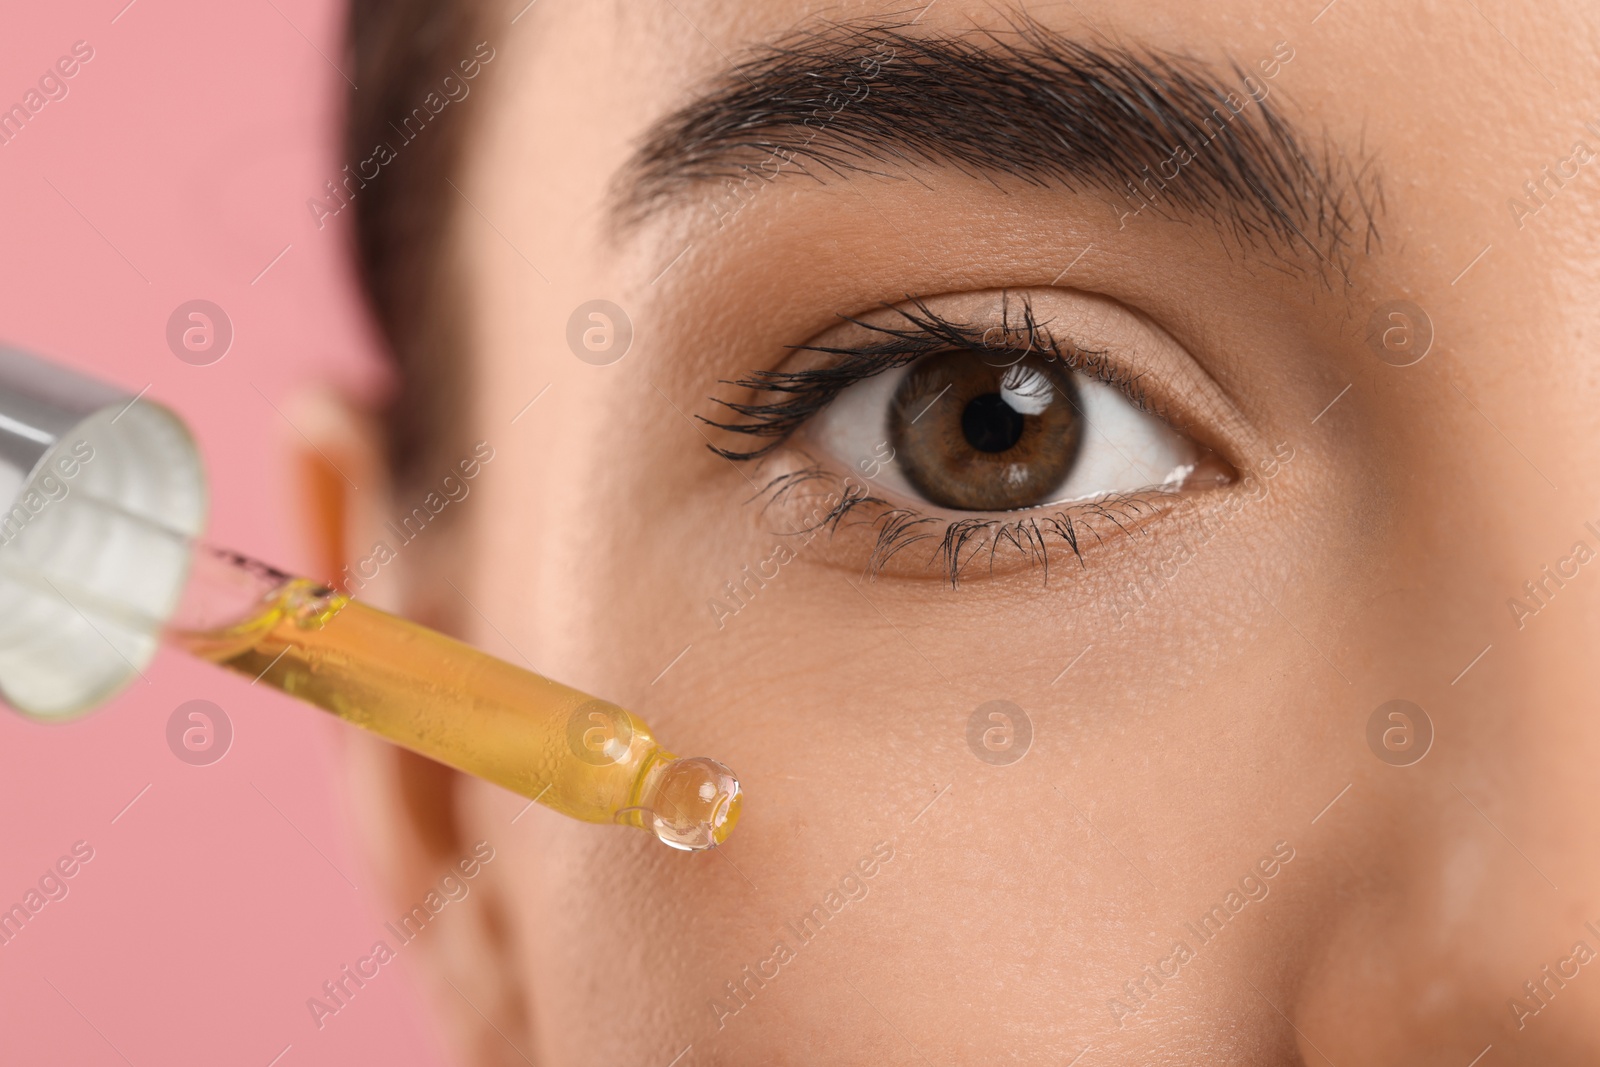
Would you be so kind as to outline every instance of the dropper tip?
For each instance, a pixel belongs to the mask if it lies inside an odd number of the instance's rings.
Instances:
[[[740,784],[732,771],[718,761],[703,757],[673,759],[661,766],[648,793],[640,799],[644,826],[666,845],[685,851],[703,851],[724,843],[738,822],[742,802]]]

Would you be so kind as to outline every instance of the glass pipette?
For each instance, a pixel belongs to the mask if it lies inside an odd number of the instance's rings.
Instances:
[[[711,848],[725,840],[737,822],[741,801],[739,783],[728,767],[708,758],[677,758],[661,748],[642,719],[618,706],[504,662],[439,633],[371,607],[310,579],[294,577],[238,554],[196,544],[185,597],[166,629],[167,640],[195,655],[262,682],[423,755],[499,785],[582,821],[639,826],[674,848],[693,851]]]

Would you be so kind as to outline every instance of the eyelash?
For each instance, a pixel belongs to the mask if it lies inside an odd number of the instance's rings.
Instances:
[[[932,355],[952,351],[1037,353],[1117,389],[1141,411],[1164,418],[1135,375],[1107,360],[1104,352],[1058,342],[1025,299],[1020,302],[1020,321],[1013,322],[1011,297],[1002,293],[1000,324],[959,323],[942,317],[920,298],[908,297],[910,308],[885,307],[905,321],[901,326],[842,317],[881,339],[854,346],[791,345],[791,351],[815,353],[830,361],[823,366],[791,371],[762,369],[723,384],[746,392],[780,394],[780,399],[756,403],[709,398],[746,421],[723,421],[697,416],[705,424],[721,431],[772,440],[744,451],[707,444],[714,453],[740,463],[769,455],[849,386]],[[849,516],[868,508],[877,510],[857,521],[879,529],[864,572],[869,578],[878,575],[893,557],[912,544],[937,539],[939,543],[930,560],[954,588],[965,569],[987,546],[991,573],[1000,546],[1009,544],[1048,575],[1050,539],[1065,544],[1085,567],[1080,544],[1087,537],[1103,542],[1097,523],[1107,523],[1125,534],[1132,521],[1155,508],[1150,502],[1120,493],[1073,504],[1048,514],[1015,519],[946,519],[898,506],[814,463],[772,479],[753,499],[768,497],[762,511],[775,507],[801,487],[818,481],[839,484],[831,509],[819,517],[813,508],[810,524],[790,532],[807,540],[825,530],[831,537]],[[943,534],[925,531],[924,525],[944,523]],[[998,328],[1002,344],[985,341]]]
[[[1048,581],[1050,539],[1055,539],[1069,548],[1081,567],[1086,567],[1080,545],[1090,535],[1098,543],[1104,540],[1094,520],[1100,520],[1124,533],[1135,519],[1155,508],[1150,502],[1118,494],[1066,506],[1053,513],[1012,520],[982,519],[945,519],[897,506],[868,492],[863,486],[845,484],[828,513],[818,517],[814,508],[812,522],[790,533],[808,540],[822,530],[832,535],[848,516],[865,507],[878,509],[859,522],[879,529],[864,569],[865,576],[875,578],[895,555],[914,544],[937,539],[938,543],[927,565],[940,571],[953,588],[959,585],[964,569],[987,548],[991,573],[1000,547],[1010,544],[1032,564],[1041,566]],[[765,508],[776,506],[795,488],[812,481],[840,482],[835,475],[816,465],[777,477],[756,495],[769,497]],[[944,523],[943,533],[926,532],[921,526]]]
[[[707,425],[727,432],[774,439],[761,447],[741,451],[709,446],[714,453],[737,462],[761,458],[781,445],[788,437],[851,385],[935,354],[966,350],[975,354],[1001,352],[1035,352],[1118,389],[1142,411],[1162,417],[1138,384],[1140,375],[1130,375],[1106,360],[1103,352],[1057,342],[1046,323],[1038,321],[1028,300],[1021,301],[1021,323],[1012,324],[1010,297],[1003,293],[1000,324],[985,326],[955,322],[938,315],[921,298],[909,297],[910,309],[884,306],[907,321],[907,329],[842,315],[844,320],[885,338],[881,341],[850,347],[803,345],[790,347],[790,351],[815,353],[833,360],[828,365],[795,371],[757,370],[745,378],[718,383],[749,392],[786,394],[786,399],[761,403],[744,403],[712,397],[711,401],[745,418],[748,422],[723,422],[698,416]],[[994,346],[984,339],[999,328],[1006,343]]]

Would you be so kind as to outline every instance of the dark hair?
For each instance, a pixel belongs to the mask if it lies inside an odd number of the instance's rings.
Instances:
[[[450,230],[461,200],[448,183],[458,171],[474,117],[484,109],[454,107],[399,148],[395,123],[404,121],[461,61],[471,56],[489,4],[481,0],[351,0],[347,24],[347,46],[353,62],[344,143],[346,159],[366,160],[379,144],[397,145],[395,156],[354,197],[357,266],[372,312],[397,362],[400,382],[387,411],[389,457],[398,485],[411,484],[461,432],[470,376],[456,272],[447,261]]]

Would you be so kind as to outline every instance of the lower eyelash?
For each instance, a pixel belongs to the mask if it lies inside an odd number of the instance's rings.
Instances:
[[[842,484],[842,490],[823,495],[829,509],[813,508],[805,526],[784,532],[809,539],[825,530],[830,537],[847,521],[876,530],[876,538],[863,572],[870,579],[880,574],[894,556],[920,542],[938,541],[925,566],[942,571],[952,587],[958,586],[965,569],[987,549],[989,568],[992,573],[997,553],[1008,544],[1029,562],[1043,567],[1046,583],[1049,575],[1049,550],[1053,542],[1067,546],[1083,568],[1081,545],[1087,536],[1103,543],[1100,526],[1108,525],[1125,534],[1133,522],[1156,509],[1150,501],[1124,494],[1112,494],[1059,507],[1056,511],[1013,519],[977,518],[949,520],[921,514],[873,495],[865,486],[839,478],[821,466],[813,465],[773,478],[757,495],[768,497],[762,511],[781,505],[802,486],[820,481]],[[944,524],[942,533],[924,529]]]

